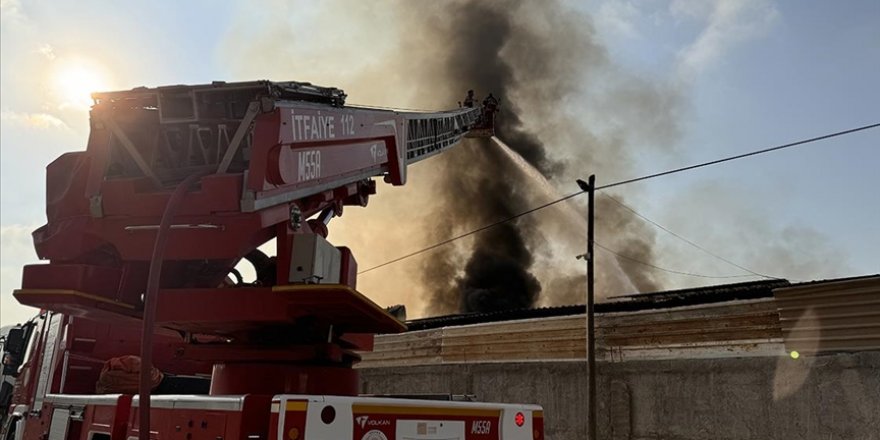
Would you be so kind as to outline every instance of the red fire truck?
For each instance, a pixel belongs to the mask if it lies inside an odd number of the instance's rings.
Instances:
[[[356,290],[357,264],[350,250],[327,242],[328,223],[348,206],[366,206],[378,176],[391,185],[406,184],[408,165],[448,150],[467,135],[491,136],[493,121],[478,107],[431,113],[346,106],[344,91],[305,83],[260,81],[149,88],[94,94],[87,150],[64,154],[47,166],[47,224],[33,233],[37,255],[48,263],[26,266],[16,300],[42,310],[38,318],[9,330],[3,345],[3,418],[0,440],[205,439],[349,439],[360,440],[429,439],[543,439],[543,410],[534,405],[358,396],[357,353],[372,350],[373,334],[405,331],[405,325]],[[246,283],[236,267],[243,259],[254,265],[255,280]],[[276,255],[267,255],[258,248],[273,240]]]

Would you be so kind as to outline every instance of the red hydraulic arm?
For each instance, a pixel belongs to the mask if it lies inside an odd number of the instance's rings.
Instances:
[[[259,81],[151,88],[95,94],[87,151],[64,154],[47,167],[47,224],[33,233],[38,256],[49,263],[25,266],[21,289],[14,294],[21,303],[78,317],[112,323],[150,321],[155,308],[155,327],[182,335],[175,356],[214,364],[211,394],[274,393],[356,394],[357,376],[351,366],[360,359],[354,350],[370,350],[373,340],[363,334],[402,331],[402,324],[356,290],[357,263],[349,250],[327,243],[327,222],[350,205],[365,206],[379,176],[392,185],[405,185],[408,165],[449,149],[474,128],[487,129],[479,108],[464,108],[432,114],[346,106],[343,91],[304,83]],[[243,283],[234,268],[244,258],[254,264],[258,279],[253,283]],[[267,256],[256,248],[276,238],[276,256]],[[146,333],[152,333],[153,322],[145,322]]]

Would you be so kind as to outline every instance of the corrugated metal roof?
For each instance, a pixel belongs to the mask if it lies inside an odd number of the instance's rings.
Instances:
[[[595,305],[596,313],[630,312],[635,311],[679,307],[691,305],[716,303],[737,300],[768,298],[773,296],[773,289],[791,285],[787,280],[762,280],[756,281],[640,294],[614,297]],[[503,310],[491,312],[450,315],[411,320],[406,322],[408,330],[420,330],[482,323],[585,314],[585,304],[567,306],[527,309]]]

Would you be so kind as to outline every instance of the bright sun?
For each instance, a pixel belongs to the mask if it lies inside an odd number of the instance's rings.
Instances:
[[[92,105],[91,92],[106,91],[108,87],[107,78],[101,67],[89,62],[77,60],[65,63],[58,68],[54,75],[54,86],[62,107],[88,108]]]

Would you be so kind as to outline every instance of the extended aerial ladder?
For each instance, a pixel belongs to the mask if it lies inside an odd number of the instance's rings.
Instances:
[[[356,290],[357,264],[350,250],[327,242],[327,224],[347,206],[365,206],[376,190],[374,177],[396,186],[406,184],[408,166],[451,148],[466,135],[490,136],[493,130],[481,108],[462,108],[441,112],[410,112],[345,105],[344,91],[297,82],[258,81],[150,88],[95,94],[87,151],[64,154],[47,167],[47,224],[33,233],[37,255],[49,263],[25,266],[21,288],[13,294],[22,303],[49,311],[51,324],[39,338],[45,354],[28,365],[31,410],[59,391],[88,393],[98,379],[98,369],[88,369],[88,361],[127,354],[140,344],[143,360],[171,373],[210,373],[210,396],[256,395],[312,395],[356,396],[359,378],[352,367],[359,359],[357,352],[372,349],[372,334],[404,331],[403,324]],[[258,279],[246,284],[234,268],[243,258],[254,264]],[[268,256],[256,249],[275,238],[277,255]],[[46,416],[41,414],[26,426],[46,425]],[[149,405],[141,405],[140,420],[149,420]],[[149,387],[142,375],[141,395],[149,395]],[[79,364],[77,375],[66,373]],[[52,339],[54,354],[47,353]]]

